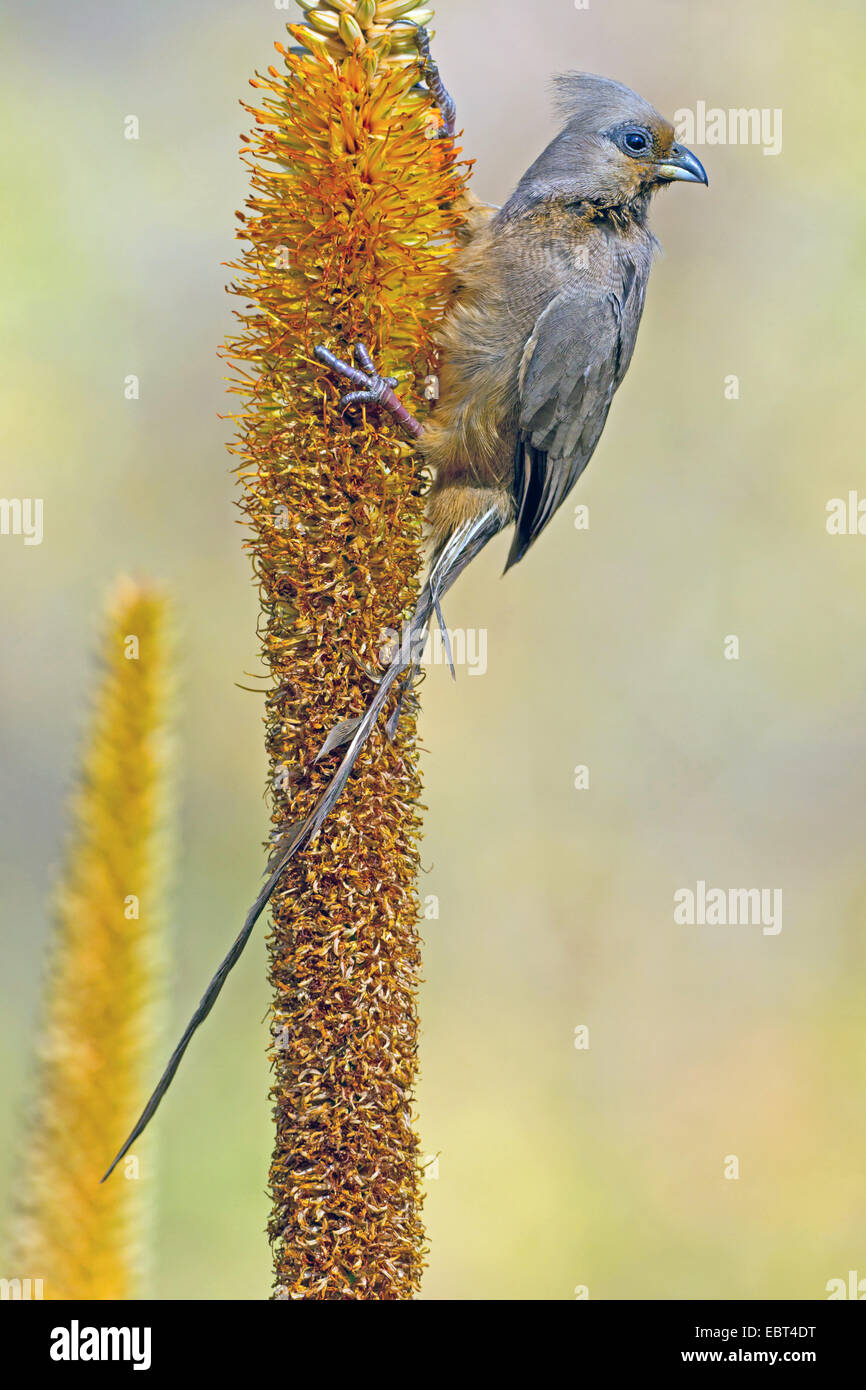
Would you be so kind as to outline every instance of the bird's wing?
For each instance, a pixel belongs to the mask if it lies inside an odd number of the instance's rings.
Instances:
[[[519,371],[519,417],[515,459],[515,492],[518,508],[515,533],[506,568],[519,561],[569,493],[591,457],[604,425],[612,398],[629,364],[643,305],[646,277],[628,260],[617,288],[599,291],[579,279],[565,287],[542,312],[525,347]]]

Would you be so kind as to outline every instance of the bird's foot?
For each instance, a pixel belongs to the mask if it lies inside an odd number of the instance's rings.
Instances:
[[[394,391],[397,381],[395,377],[383,377],[377,371],[370,353],[364,344],[359,342],[355,345],[354,352],[355,368],[343,361],[322,346],[315,346],[314,355],[318,360],[348,381],[355,389],[342,395],[340,399],[341,414],[352,404],[373,405],[385,410],[411,435],[416,438],[422,433],[423,427],[409,412]]]
[[[416,25],[415,39],[421,62],[422,74],[428,90],[439,111],[442,121],[438,133],[438,138],[453,138],[455,132],[456,114],[456,106],[454,101],[443,82],[437,65],[431,54],[428,30],[422,26]],[[392,21],[397,24],[413,21],[403,20]]]

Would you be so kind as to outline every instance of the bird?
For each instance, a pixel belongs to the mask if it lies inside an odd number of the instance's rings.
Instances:
[[[465,568],[496,535],[514,526],[505,571],[521,561],[573,489],[597,447],[612,401],[632,358],[657,242],[647,224],[652,195],[677,181],[708,185],[707,173],[696,155],[677,141],[674,128],[643,98],[615,80],[572,71],[553,80],[562,128],[525,173],[504,205],[490,216],[474,211],[465,243],[454,258],[450,301],[437,336],[440,356],[439,397],[427,421],[420,423],[396,395],[397,379],[380,375],[365,343],[354,345],[354,366],[319,344],[314,356],[353,388],[340,398],[340,413],[359,405],[387,412],[416,441],[434,476],[427,503],[431,555],[427,576],[398,650],[380,680],[363,716],[343,721],[330,732],[316,758],[321,762],[344,749],[338,766],[309,817],[286,830],[270,859],[269,875],[230,950],[216,972],[137,1123],[104,1176],[105,1180],[148,1124],[177,1071],[191,1037],[205,1019],[291,859],[315,838],[344,789],[359,752],[373,731],[396,685],[398,698],[385,728],[392,737],[432,617],[442,622],[441,599]],[[441,110],[441,136],[453,137],[455,113],[421,29],[417,40],[426,84]]]
[[[706,171],[694,154],[677,143],[673,128],[648,103],[624,86],[601,77],[566,74],[555,81],[565,127],[527,171],[501,211],[470,242],[453,268],[459,288],[440,337],[443,360],[440,402],[420,441],[436,479],[428,506],[435,547],[443,544],[456,527],[491,507],[502,527],[515,524],[506,570],[521,560],[571,491],[599,442],[613,397],[631,362],[656,243],[647,223],[651,194],[674,181],[707,182]]]

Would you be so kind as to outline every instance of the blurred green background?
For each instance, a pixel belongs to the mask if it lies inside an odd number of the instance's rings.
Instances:
[[[772,158],[755,145],[700,147],[711,188],[674,187],[656,202],[653,224],[666,252],[655,266],[634,361],[597,453],[573,500],[590,506],[590,530],[575,530],[569,502],[522,565],[501,580],[506,539],[482,556],[447,601],[450,626],[487,629],[488,673],[477,678],[433,668],[423,688],[427,825],[421,893],[439,896],[439,919],[426,922],[420,1103],[423,1150],[440,1158],[425,1204],[431,1247],[427,1299],[570,1299],[579,1284],[594,1298],[824,1298],[827,1280],[866,1270],[863,1002],[866,538],[826,534],[826,501],[866,487],[862,441],[864,189],[860,110],[864,12],[858,3],[767,0],[696,6],[685,1],[442,0],[434,49],[456,99],[479,195],[499,203],[554,131],[547,78],[568,67],[603,73],[636,88],[666,114],[694,105],[783,109],[783,151]],[[0,537],[3,957],[0,996],[2,1187],[11,1196],[22,1157],[15,1143],[35,1037],[40,978],[64,819],[92,677],[95,617],[117,571],[147,573],[173,587],[181,638],[178,839],[169,1048],[241,920],[259,878],[266,821],[260,699],[237,688],[257,666],[256,602],[233,502],[219,343],[232,328],[225,269],[246,184],[236,153],[248,76],[270,63],[288,15],[264,0],[18,4],[8,9],[2,107],[3,496],[44,498],[44,544]],[[159,1298],[266,1298],[269,1287],[265,1183],[269,1150],[263,932],[259,932],[185,1064],[155,1126],[159,1206],[151,1292]],[[675,925],[672,894],[702,878],[713,886],[782,888],[784,929]],[[140,401],[124,400],[123,377],[140,376]],[[123,139],[125,115],[140,117],[140,141]],[[589,790],[573,788],[575,764],[589,765]],[[740,660],[723,659],[726,635],[739,636]],[[590,1027],[589,1051],[573,1047],[579,1024]],[[740,1158],[739,1180],[723,1177],[728,1154]],[[726,375],[739,376],[739,400],[725,399]]]

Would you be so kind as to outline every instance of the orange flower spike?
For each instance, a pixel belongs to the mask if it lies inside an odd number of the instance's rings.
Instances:
[[[411,36],[375,38],[375,0],[318,0],[315,22],[289,28],[306,53],[285,53],[285,75],[259,79],[268,95],[251,114],[257,128],[244,150],[255,195],[238,233],[246,247],[236,270],[241,331],[228,347],[236,367],[230,388],[242,396],[235,447],[255,572],[261,592],[263,653],[274,678],[264,715],[276,832],[308,811],[323,782],[314,757],[332,724],[364,709],[370,687],[361,667],[376,668],[383,631],[395,627],[413,605],[422,531],[424,474],[418,455],[384,421],[337,418],[335,385],[311,355],[318,341],[345,351],[360,337],[379,352],[382,370],[402,372],[408,402],[423,410],[422,380],[435,365],[431,341],[449,289],[443,248],[461,224],[465,178],[451,142],[426,138],[436,117],[429,97],[411,90],[420,73],[410,54]],[[417,1060],[416,986],[420,964],[415,887],[421,810],[414,718],[410,708],[395,743],[371,741],[331,821],[289,871],[274,904],[270,956],[274,1047],[272,1097],[277,1134],[270,1175],[276,1298],[411,1298],[419,1286],[424,1251],[417,1142],[410,1111]],[[382,0],[379,16],[393,13],[393,0]]]

